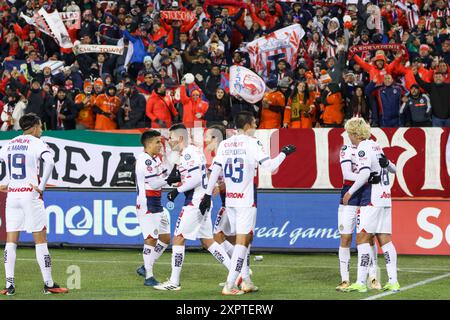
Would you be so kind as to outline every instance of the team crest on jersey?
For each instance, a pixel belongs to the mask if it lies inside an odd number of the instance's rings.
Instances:
[[[184,157],[186,161],[190,160],[191,158],[192,157],[188,154],[187,153]]]
[[[145,161],[145,165],[150,166],[152,162],[150,159],[148,159]]]
[[[342,147],[342,151],[345,151],[347,149],[347,145],[345,145]]]
[[[358,156],[360,157],[364,157],[365,156],[365,152],[361,150],[361,151],[358,152]]]
[[[155,235],[158,235],[158,229],[155,229],[154,232]]]
[[[263,146],[261,142],[262,141],[257,140],[257,144],[262,147]]]

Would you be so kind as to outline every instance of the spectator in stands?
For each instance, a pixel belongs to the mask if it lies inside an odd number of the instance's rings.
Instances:
[[[37,80],[33,80],[31,87],[25,97],[27,98],[27,106],[24,113],[34,113],[39,116],[43,124],[45,129],[51,129],[53,128],[50,122],[47,110],[49,110],[53,104],[53,98],[49,95],[42,89],[40,84]]]
[[[364,87],[362,83],[358,83],[354,88],[354,92],[351,98],[346,114],[346,119],[349,119],[353,117],[359,117],[364,118],[368,123],[369,121],[370,113],[370,109],[369,104],[364,93]]]
[[[116,96],[117,90],[114,85],[110,85],[103,94],[98,95],[95,101],[95,105],[93,110],[95,115],[95,130],[112,130],[117,128],[117,123],[116,119],[121,103],[120,98]]]
[[[76,129],[93,129],[95,124],[95,116],[93,110],[95,104],[96,96],[93,92],[93,86],[91,81],[85,80],[83,87],[83,92],[78,94],[75,98],[75,105],[78,111],[79,110],[77,119],[76,120]]]
[[[277,87],[277,82],[273,81],[269,81],[267,84],[268,88],[268,92],[265,93],[262,101],[262,105],[259,124],[259,129],[276,129],[281,128],[283,119],[282,119],[286,104],[286,100],[284,94],[281,89],[279,85]]]
[[[212,125],[219,124],[228,127],[232,121],[231,114],[230,97],[226,94],[225,90],[221,88],[217,88],[214,98],[209,101],[209,106],[207,111],[205,115],[205,119],[208,127]]]
[[[25,112],[26,106],[19,95],[15,92],[11,92],[7,97],[7,103],[2,106],[1,119],[3,123],[2,124],[0,130],[3,131],[17,130],[21,130],[19,123],[20,119]]]
[[[321,125],[324,127],[337,127],[343,125],[344,114],[343,107],[344,107],[342,95],[338,84],[334,83],[329,83],[322,92],[320,109],[321,107]]]
[[[283,128],[312,128],[313,124],[313,120],[315,112],[315,107],[314,103],[315,97],[314,95],[310,93],[306,82],[298,82],[294,88],[294,89],[285,110],[284,115]]]
[[[403,104],[401,108],[400,113],[405,119],[405,125],[415,127],[430,127],[432,123],[431,122],[431,103],[429,97],[425,94],[420,93],[420,86],[416,83],[411,86],[410,91],[403,99]]]
[[[147,117],[151,120],[151,128],[169,128],[172,124],[173,119],[178,116],[178,112],[175,108],[172,99],[166,95],[166,88],[164,84],[160,82],[155,84],[153,93],[147,101],[146,108],[146,113]]]
[[[76,129],[76,118],[78,113],[73,101],[67,96],[67,92],[65,88],[59,88],[56,96],[53,103],[47,111],[48,113],[50,125],[50,130],[72,130]]]
[[[135,83],[129,82],[125,84],[122,100],[122,105],[118,112],[117,117],[118,125],[119,129],[126,129],[145,128],[150,126],[150,122],[146,115],[146,101],[144,96],[135,88]]]

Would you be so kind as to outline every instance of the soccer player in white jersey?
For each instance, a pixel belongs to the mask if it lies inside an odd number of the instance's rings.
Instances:
[[[211,195],[219,176],[224,174],[226,189],[226,206],[231,225],[236,233],[236,242],[231,261],[231,267],[227,278],[227,282],[222,291],[223,295],[240,295],[246,292],[251,292],[259,290],[251,280],[248,267],[242,268],[248,265],[248,253],[256,223],[256,186],[254,182],[257,166],[259,165],[273,172],[278,168],[287,156],[296,150],[295,146],[291,145],[283,147],[281,153],[273,159],[266,154],[260,141],[253,137],[256,129],[256,120],[250,112],[241,112],[236,116],[235,123],[238,130],[238,134],[221,142],[213,163],[213,167],[206,193],[200,205],[201,212],[207,211],[211,205]],[[241,270],[243,279],[240,289],[236,286],[235,282]]]
[[[389,172],[395,173],[396,167],[384,155],[381,147],[374,141],[370,139],[370,126],[361,118],[351,118],[344,127],[351,141],[357,148],[357,155],[359,172],[353,185],[346,193],[343,198],[343,204],[348,205],[350,199],[358,190],[362,189],[359,214],[357,224],[358,269],[357,276],[357,281],[344,290],[348,292],[354,291],[361,292],[367,292],[366,280],[370,261],[373,252],[369,246],[370,238],[375,234],[384,254],[389,281],[382,289],[386,291],[400,291],[400,286],[397,280],[397,254],[391,238],[392,230],[391,201],[391,194],[389,180]]]
[[[199,209],[199,205],[201,200],[204,195],[208,181],[205,155],[199,148],[189,143],[189,138],[187,128],[182,124],[175,124],[169,130],[169,144],[172,150],[180,153],[180,164],[178,168],[181,175],[181,185],[174,189],[168,193],[168,200],[172,201],[177,197],[179,193],[184,192],[185,196],[185,202],[176,224],[173,238],[172,253],[172,270],[170,280],[153,288],[160,290],[180,290],[180,276],[185,254],[185,239],[194,240],[199,239],[204,247],[222,264],[229,269],[230,259],[224,249],[217,243],[213,240],[211,216],[209,212],[202,214]]]
[[[235,232],[231,228],[230,222],[227,214],[226,213],[225,203],[226,189],[222,175],[218,180],[215,192],[219,193],[221,199],[222,205],[217,214],[214,224],[214,240],[222,246],[229,256],[231,258],[233,252],[235,240]],[[216,153],[219,145],[226,137],[226,130],[224,126],[220,125],[211,125],[205,133],[205,142],[207,151]],[[209,171],[213,170],[210,165]]]
[[[0,149],[0,160],[5,162],[9,179],[7,186],[2,186],[2,190],[7,191],[6,208],[6,225],[7,237],[4,255],[4,261],[6,277],[6,284],[5,289],[0,291],[1,295],[15,295],[15,277],[14,272],[15,266],[17,245],[21,230],[33,234],[35,244],[36,256],[44,281],[43,294],[67,293],[68,289],[59,287],[52,279],[52,263],[47,244],[46,234],[47,224],[47,218],[42,197],[44,189],[54,167],[53,156],[48,145],[40,139],[42,132],[40,117],[32,113],[22,116],[19,122],[23,134],[11,140]],[[43,159],[43,171],[42,178],[39,178],[40,163]]]
[[[342,291],[350,286],[350,277],[349,273],[350,261],[350,248],[352,240],[352,235],[355,229],[357,213],[361,199],[362,189],[355,192],[350,199],[347,205],[342,205],[342,199],[346,193],[351,187],[356,179],[358,170],[356,155],[357,147],[351,144],[344,144],[340,153],[340,162],[342,174],[344,179],[338,211],[338,223],[340,235],[339,260],[340,264],[341,283],[336,288],[337,291]],[[369,269],[369,286],[373,289],[381,289],[381,286],[377,279],[377,247],[372,237],[370,243],[373,254],[373,259],[371,259]]]
[[[137,271],[138,274],[145,277],[144,285],[149,286],[154,286],[160,284],[153,276],[153,266],[156,261],[168,246],[170,242],[170,221],[161,203],[161,188],[167,184],[168,176],[168,166],[162,160],[161,150],[163,146],[160,132],[154,130],[150,130],[143,133],[141,137],[141,142],[144,147],[144,152],[137,157],[135,170],[136,174],[137,201],[136,205],[137,211],[137,216],[142,232],[144,239],[143,257],[144,263]]]

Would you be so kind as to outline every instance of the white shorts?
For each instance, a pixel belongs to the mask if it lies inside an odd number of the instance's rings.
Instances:
[[[144,210],[138,209],[137,214],[138,221],[141,229],[144,240],[150,238],[157,239],[160,234],[170,234],[170,220],[168,214],[166,210],[156,213],[151,213]]]
[[[232,232],[231,226],[230,223],[227,212],[228,209],[224,208],[226,207],[221,207],[221,208],[217,214],[217,216],[214,225],[214,234],[216,234],[222,232],[224,235],[229,236],[235,236],[235,232]]]
[[[39,232],[47,228],[47,217],[43,200],[41,199],[32,199],[10,198],[6,198],[6,205],[5,216],[6,224],[6,231],[9,232],[25,231],[28,233]]]
[[[359,206],[339,205],[338,212],[338,226],[340,234],[353,234],[354,230],[355,230],[357,214]]]
[[[392,211],[391,207],[382,207],[364,206],[360,207],[360,208],[357,220],[357,232],[359,233],[363,231],[367,233],[377,234],[378,233],[392,234]]]
[[[256,223],[257,209],[256,207],[227,207],[226,213],[230,222],[231,230],[234,234],[248,234],[254,232]]]
[[[205,215],[202,215],[198,207],[194,206],[183,206],[182,210],[178,218],[174,233],[174,236],[181,236],[185,239],[189,240],[204,239],[213,239],[211,216],[210,210],[205,213]]]

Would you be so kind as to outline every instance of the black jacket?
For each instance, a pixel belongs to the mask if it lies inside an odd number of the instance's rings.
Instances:
[[[146,102],[145,97],[134,89],[133,88],[133,93],[129,99],[129,103],[131,108],[128,116],[130,120],[124,121],[125,113],[124,106],[128,103],[127,99],[124,99],[122,107],[118,110],[117,119],[119,129],[126,129],[145,128],[150,126],[150,121],[146,115]]]
[[[426,82],[421,79],[419,75],[415,75],[415,79],[422,88],[429,93],[432,109],[432,115],[440,119],[446,119],[450,118],[450,83],[445,83],[439,84]]]
[[[42,122],[46,125],[47,129],[50,129],[50,123],[47,111],[53,102],[53,98],[41,89],[37,91],[30,90],[26,96],[28,101],[27,106],[24,113],[34,113],[40,117]]]
[[[68,130],[72,130],[76,129],[76,118],[78,114],[78,109],[75,105],[73,101],[67,97],[63,101],[63,105],[59,112],[66,117],[62,122],[63,128],[59,127],[58,118],[57,101],[56,97],[53,102],[47,110],[50,121],[50,129],[54,130],[59,129]]]

